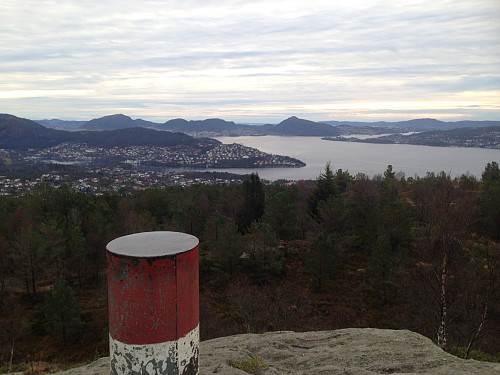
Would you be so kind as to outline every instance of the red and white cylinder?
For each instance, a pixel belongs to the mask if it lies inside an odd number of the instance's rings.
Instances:
[[[111,374],[147,374],[198,375],[199,339],[199,303],[198,238],[184,233],[160,231],[139,233],[120,237],[107,244],[110,359]]]

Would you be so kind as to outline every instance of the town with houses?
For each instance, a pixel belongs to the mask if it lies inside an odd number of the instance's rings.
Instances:
[[[170,186],[176,186],[185,187],[197,184],[219,184],[242,183],[244,176],[225,174],[220,174],[221,178],[211,173],[171,172],[140,171],[136,169],[117,168],[84,168],[89,177],[77,178],[67,174],[60,174],[55,171],[43,174],[39,177],[33,179],[9,178],[0,175],[0,195],[21,196],[30,192],[40,184],[46,184],[55,189],[67,184],[71,190],[93,195],[102,195],[106,193],[116,193],[125,194],[148,188],[160,188]]]
[[[12,158],[11,154],[15,154],[18,164],[54,163],[59,164],[70,164],[83,166],[92,165],[113,165],[124,164],[172,167],[211,168],[233,168],[286,167],[303,167],[304,163],[296,159],[285,156],[264,153],[257,149],[237,144],[219,144],[214,147],[204,147],[198,144],[192,146],[180,145],[164,147],[154,146],[128,146],[108,148],[98,147],[91,147],[85,144],[77,143],[63,143],[53,147],[44,149],[31,149],[24,151],[0,150],[0,157],[7,158]]]
[[[43,149],[13,150],[0,149],[0,158],[4,165],[21,165],[25,167],[54,166],[53,171],[49,171],[34,177],[15,178],[0,175],[0,195],[22,195],[28,193],[37,185],[43,183],[55,188],[65,184],[73,190],[98,195],[108,192],[127,193],[151,187],[180,186],[189,186],[195,184],[216,184],[241,183],[245,177],[227,173],[180,172],[179,169],[194,168],[219,168],[300,167],[306,164],[289,157],[264,153],[256,149],[236,144],[220,144],[215,147],[204,149],[199,146],[173,146],[169,147],[137,146],[106,148],[89,146],[85,144],[64,143],[54,147]],[[77,170],[77,173],[67,173],[68,169]]]

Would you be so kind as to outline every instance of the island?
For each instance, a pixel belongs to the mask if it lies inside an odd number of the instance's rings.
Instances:
[[[366,143],[389,144],[402,144],[421,145],[441,147],[469,147],[495,149],[500,149],[500,126],[488,126],[490,127],[470,128],[460,128],[448,130],[429,131],[419,132],[407,135],[401,134],[394,134],[371,138],[362,139],[355,137],[346,137],[342,136],[328,137],[321,138],[328,141],[355,142]]]

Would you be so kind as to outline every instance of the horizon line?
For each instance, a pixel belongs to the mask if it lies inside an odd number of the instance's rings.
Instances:
[[[241,121],[230,120],[220,117],[193,118],[173,117],[161,122],[156,122],[159,120],[148,120],[142,117],[135,117],[122,113],[115,113],[87,119],[79,119],[57,118],[59,117],[38,119],[25,117],[28,119],[34,121],[54,121],[54,120],[70,122],[71,121],[87,122],[101,118],[122,115],[128,117],[133,120],[141,120],[159,124],[162,124],[174,120],[196,121],[215,120],[222,120],[228,122],[232,122],[236,124],[249,125],[274,125],[295,117],[296,119],[311,121],[317,123],[323,123],[333,121],[343,123],[341,122],[356,123],[370,123],[374,124],[379,123],[398,123],[419,120],[431,120],[446,123],[473,122],[500,122],[500,120],[475,120],[471,119],[463,120],[452,120],[454,121],[441,120],[430,117],[419,117],[402,120],[397,120],[393,121],[387,120],[347,120],[329,119],[316,121],[307,119],[309,118],[292,115],[280,121],[276,122]],[[18,117],[20,116],[14,115],[12,115]]]

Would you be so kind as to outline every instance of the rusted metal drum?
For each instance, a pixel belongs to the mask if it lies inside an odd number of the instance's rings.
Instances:
[[[107,244],[110,358],[111,374],[155,374],[184,375],[198,374],[199,340],[199,302],[198,239],[194,236],[177,232],[160,231],[139,233],[120,237]]]

